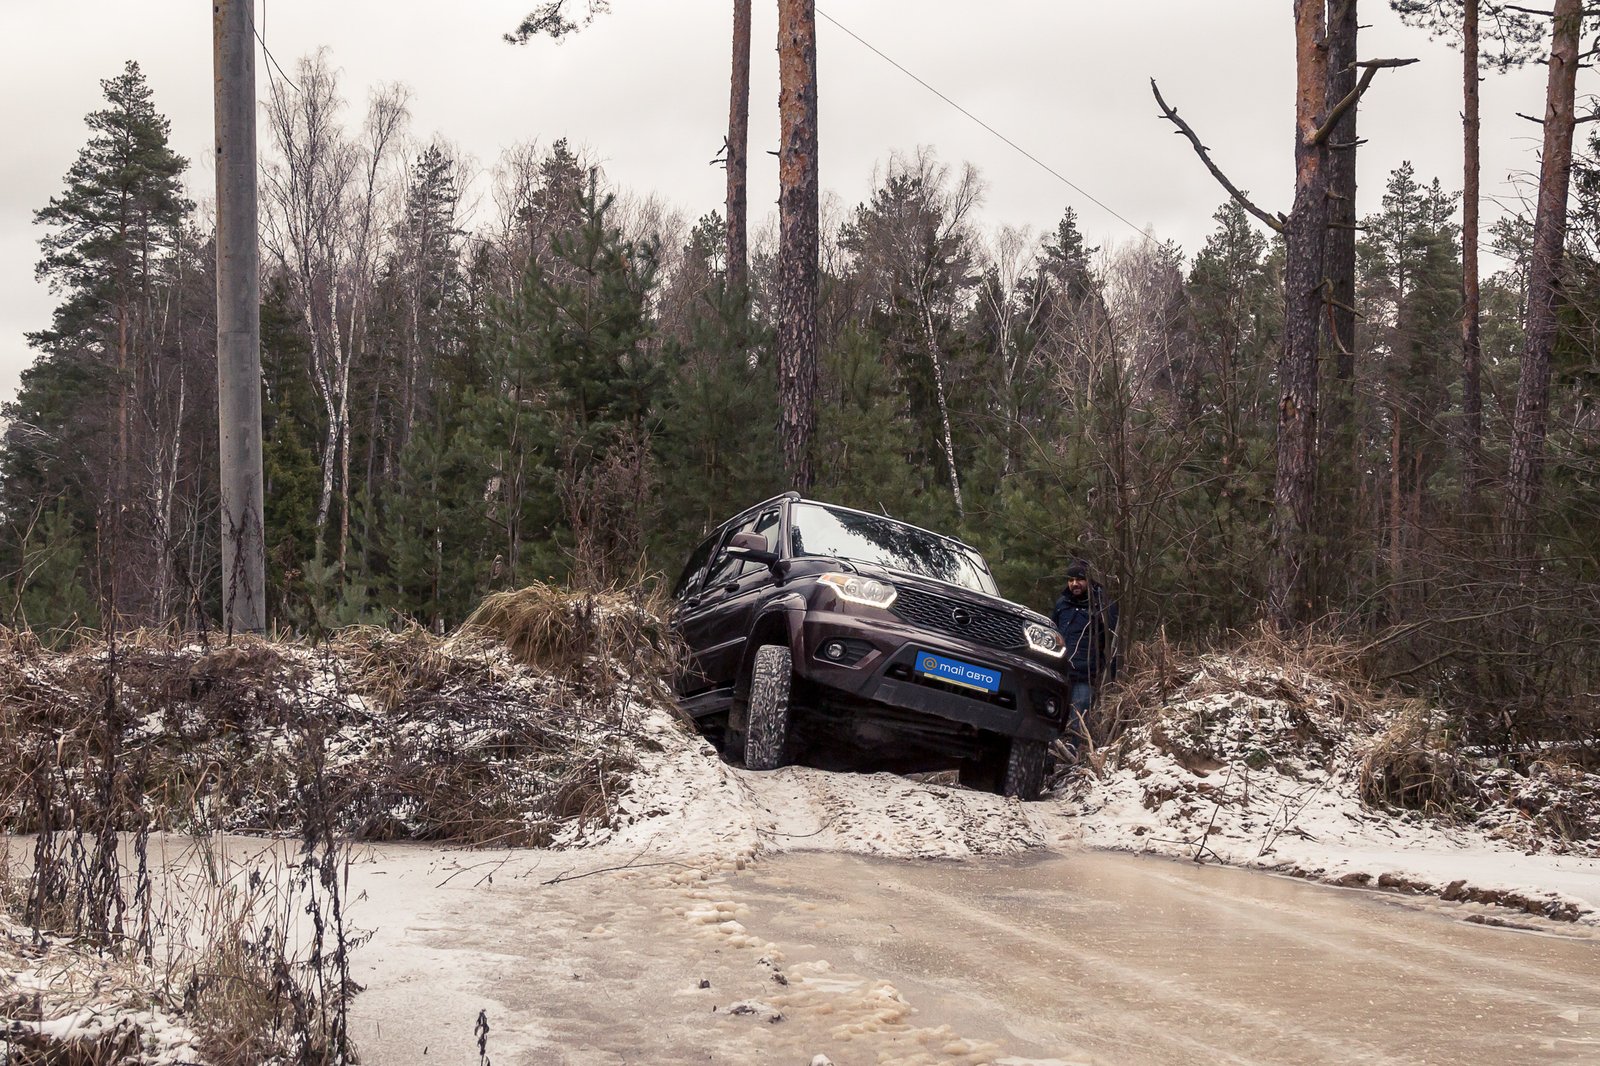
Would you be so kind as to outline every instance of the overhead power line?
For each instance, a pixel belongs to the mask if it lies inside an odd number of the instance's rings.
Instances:
[[[943,92],[904,66],[820,8],[816,8],[816,13],[949,105],[1059,181],[1127,226],[1144,239],[1159,244],[1153,237],[1121,214],[1063,175],[1058,171]]]
[[[254,32],[256,39],[260,44],[266,58],[269,62],[268,70],[269,80],[272,76],[272,70],[276,68],[278,75],[298,95],[300,90],[284,71],[268,47],[265,36],[267,15],[267,0],[261,0],[261,18],[260,29]]]

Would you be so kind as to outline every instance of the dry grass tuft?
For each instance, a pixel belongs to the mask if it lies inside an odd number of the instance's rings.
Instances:
[[[1301,708],[1313,699],[1319,710],[1346,721],[1374,722],[1393,708],[1393,699],[1373,688],[1363,650],[1355,644],[1313,631],[1297,635],[1284,635],[1265,622],[1253,629],[1206,647],[1183,647],[1170,642],[1163,630],[1152,639],[1133,645],[1125,654],[1118,681],[1103,691],[1093,727],[1097,744],[1110,744],[1133,726],[1155,726],[1173,700],[1193,700],[1210,695],[1240,693]]]
[[[487,596],[463,627],[464,634],[488,636],[504,644],[516,662],[570,680],[585,678],[604,687],[612,670],[627,679],[672,678],[681,651],[666,622],[666,604],[658,598],[622,590],[573,591],[537,583],[522,589]]]
[[[380,711],[389,712],[419,692],[437,692],[452,680],[464,676],[468,660],[448,653],[445,640],[412,623],[397,633],[373,626],[355,626],[336,631],[323,646],[344,664],[343,679],[351,689],[371,701]]]
[[[1212,651],[1251,663],[1269,666],[1276,672],[1278,691],[1267,695],[1285,699],[1289,693],[1315,692],[1328,709],[1345,720],[1372,720],[1392,707],[1391,699],[1373,688],[1371,667],[1364,647],[1313,627],[1289,634],[1262,620],[1254,628]]]
[[[1454,739],[1443,726],[1441,718],[1423,703],[1412,701],[1401,709],[1386,729],[1373,738],[1361,762],[1358,784],[1364,804],[1417,810],[1430,814],[1454,817],[1472,808],[1479,801],[1479,791],[1469,764],[1454,747]]]

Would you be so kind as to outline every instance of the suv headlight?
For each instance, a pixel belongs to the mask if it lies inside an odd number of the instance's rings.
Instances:
[[[838,596],[845,601],[886,609],[895,601],[897,590],[890,584],[854,574],[831,572],[819,576],[818,581],[831,587]]]
[[[1056,658],[1062,658],[1066,649],[1064,640],[1055,629],[1037,624],[1031,623],[1025,626],[1024,630],[1026,641],[1031,649]]]

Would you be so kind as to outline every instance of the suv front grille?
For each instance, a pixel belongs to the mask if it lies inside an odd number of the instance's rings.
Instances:
[[[909,624],[958,637],[964,640],[1004,650],[1018,649],[1025,646],[1024,620],[1010,613],[932,594],[897,585],[897,596],[889,611]],[[956,620],[957,612],[961,612],[968,622],[963,625]]]

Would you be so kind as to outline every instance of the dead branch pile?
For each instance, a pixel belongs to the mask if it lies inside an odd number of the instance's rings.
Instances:
[[[315,766],[325,762],[327,798],[340,832],[366,839],[424,839],[524,847],[550,845],[567,823],[610,824],[635,762],[634,716],[641,703],[667,704],[675,646],[653,606],[617,593],[584,594],[537,586],[489,598],[463,631],[443,640],[415,627],[396,633],[369,627],[341,631],[319,647],[245,639],[220,648],[146,633],[121,641],[113,653],[104,644],[83,644],[64,653],[47,652],[25,634],[0,633],[0,826],[15,832],[65,826],[101,813],[81,805],[98,803],[120,828],[292,831]],[[116,794],[40,788],[41,776],[81,774],[88,761],[116,757],[130,785]],[[75,809],[40,804],[42,796],[77,796]]]

